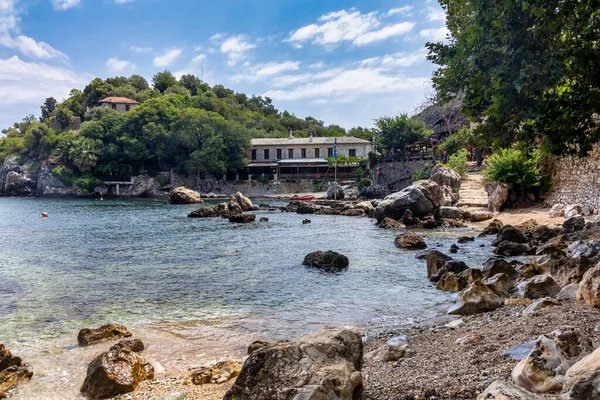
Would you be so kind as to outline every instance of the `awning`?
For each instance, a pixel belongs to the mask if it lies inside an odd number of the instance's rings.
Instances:
[[[277,167],[278,164],[276,163],[250,163],[252,164],[248,164],[247,167]]]
[[[286,159],[278,161],[279,165],[301,164],[328,164],[327,160],[323,159]]]

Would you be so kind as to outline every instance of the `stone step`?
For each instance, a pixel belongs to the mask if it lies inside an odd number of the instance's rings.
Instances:
[[[456,205],[458,207],[464,207],[481,208],[485,208],[487,211],[487,207],[488,205],[486,200],[486,202],[478,201],[474,201],[464,200],[460,199]]]

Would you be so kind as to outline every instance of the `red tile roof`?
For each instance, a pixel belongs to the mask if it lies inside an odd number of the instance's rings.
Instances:
[[[99,103],[112,103],[131,104],[138,104],[140,103],[136,101],[125,97],[121,97],[111,96],[110,97],[106,97],[105,99],[99,101]]]

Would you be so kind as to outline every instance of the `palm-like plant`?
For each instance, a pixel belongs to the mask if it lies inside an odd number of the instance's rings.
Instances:
[[[101,142],[98,140],[82,137],[80,136],[71,143],[68,153],[70,161],[82,172],[88,171],[96,165],[99,157],[99,149]]]

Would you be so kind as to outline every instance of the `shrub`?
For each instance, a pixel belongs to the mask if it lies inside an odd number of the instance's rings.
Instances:
[[[257,179],[258,182],[262,184],[267,185],[269,183],[269,179],[264,175],[260,175]]]
[[[411,177],[413,182],[419,181],[420,180],[424,180],[429,178],[433,167],[429,165],[429,167],[415,171],[412,175]]]
[[[86,174],[73,180],[73,185],[79,187],[83,193],[88,193],[92,192],[95,188],[100,186],[104,186],[104,182],[100,180],[89,174]]]
[[[500,149],[487,159],[488,166],[484,171],[484,176],[486,181],[497,181],[509,185],[515,186],[523,190],[529,188],[536,187],[540,185],[542,178],[542,172],[540,166],[540,152],[537,150],[526,152],[521,150],[508,148],[510,149]]]
[[[61,165],[60,165],[52,169],[52,175],[58,179],[64,184],[67,186],[71,186],[73,182],[74,176],[74,175],[73,171],[69,168],[65,166]]]
[[[455,153],[449,156],[447,166],[457,172],[459,175],[464,176],[466,172],[467,165],[469,152],[466,149],[462,148]]]

